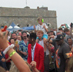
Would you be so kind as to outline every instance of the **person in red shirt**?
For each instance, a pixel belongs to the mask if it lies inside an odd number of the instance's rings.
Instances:
[[[29,37],[29,41],[28,50],[28,59],[27,60],[29,64],[33,61],[35,61],[37,65],[36,67],[40,72],[44,72],[44,48],[40,45],[37,43],[36,42],[36,36],[37,38],[36,33],[31,33]]]

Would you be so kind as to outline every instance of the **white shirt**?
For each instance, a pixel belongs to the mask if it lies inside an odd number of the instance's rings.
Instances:
[[[58,32],[54,31],[55,35],[56,35],[56,33]]]
[[[32,53],[31,57],[32,55],[32,61],[34,61],[34,55],[36,44],[35,42],[35,46],[34,44],[33,49],[31,49],[31,55]]]
[[[43,34],[47,34],[46,30],[43,28],[44,24],[47,29],[48,27],[44,22],[42,25],[38,24],[36,28],[36,30],[41,30],[45,33]]]
[[[38,42],[44,49],[44,44],[43,40],[42,40]],[[46,55],[49,55],[49,51],[47,47],[46,50]]]

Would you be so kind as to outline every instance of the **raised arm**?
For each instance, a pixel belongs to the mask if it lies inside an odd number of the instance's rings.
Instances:
[[[19,70],[21,72],[30,72],[30,69],[29,68],[23,59],[16,53],[12,56],[11,57],[11,58],[14,63]],[[7,53],[9,56],[10,54],[10,53],[14,51],[14,49],[10,49]]]
[[[30,72],[30,70],[26,63],[25,62],[20,56],[18,53],[13,53],[15,54],[12,54],[11,58],[14,63],[20,72]],[[9,45],[7,41],[7,33],[8,35],[7,31],[5,36],[3,36],[3,34],[0,30],[0,47],[3,48],[4,51]],[[10,53],[11,53],[15,50],[13,49],[9,49],[7,53],[10,57]]]
[[[36,32],[37,31],[35,25],[34,26],[34,31]]]

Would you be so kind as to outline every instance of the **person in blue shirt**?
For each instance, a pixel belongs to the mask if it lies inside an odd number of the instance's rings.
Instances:
[[[28,45],[27,34],[24,30],[22,33],[22,39],[19,43],[19,51],[22,58],[26,61],[27,61],[28,53]]]

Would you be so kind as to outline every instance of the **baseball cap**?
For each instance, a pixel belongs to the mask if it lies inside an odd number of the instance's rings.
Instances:
[[[60,35],[57,35],[55,39],[57,41],[64,39],[64,37],[61,33]]]

